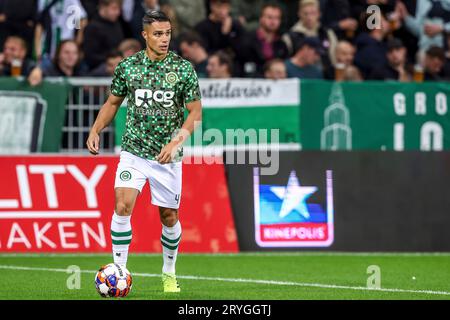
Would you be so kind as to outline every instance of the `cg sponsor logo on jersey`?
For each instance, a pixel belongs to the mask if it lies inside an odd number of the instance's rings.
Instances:
[[[317,196],[313,202],[310,197],[323,191],[314,185],[302,186],[295,170],[291,171],[289,177],[284,177],[285,185],[261,184],[260,179],[259,168],[254,168],[254,204],[255,226],[255,241],[261,247],[328,247],[333,243],[334,235],[333,217],[334,213],[333,204],[332,170],[326,170],[326,212],[322,203],[318,203]]]
[[[174,91],[170,91],[156,90],[155,91],[148,89],[137,89],[135,92],[135,103],[137,107],[142,108],[147,108],[153,106],[153,102],[157,102],[162,106],[166,108],[171,108],[174,104],[173,100],[175,93]]]

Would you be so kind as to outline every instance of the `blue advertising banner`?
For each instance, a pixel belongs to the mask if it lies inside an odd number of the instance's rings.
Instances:
[[[312,185],[305,185],[301,183],[295,169],[290,172],[289,176],[284,179],[287,183],[274,183],[264,182],[266,176],[259,174],[259,167],[254,167],[253,172],[254,195],[255,240],[259,247],[327,247],[333,243],[333,209],[332,176],[331,170],[324,172],[324,179],[326,175],[326,188],[322,188],[322,184]],[[327,194],[324,204],[313,196],[324,192]]]

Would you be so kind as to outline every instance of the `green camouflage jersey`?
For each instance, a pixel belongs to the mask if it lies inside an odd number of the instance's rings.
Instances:
[[[127,98],[127,111],[125,132],[122,138],[122,149],[142,158],[154,160],[164,146],[170,142],[174,134],[182,125],[184,121],[184,106],[193,101],[200,100],[201,96],[197,76],[191,63],[170,51],[162,61],[150,61],[144,49],[136,54],[122,60],[115,70],[110,90],[113,95]],[[180,161],[182,156],[181,147],[173,161]]]

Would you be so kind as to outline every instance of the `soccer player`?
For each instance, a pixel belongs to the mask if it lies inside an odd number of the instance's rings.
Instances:
[[[122,60],[115,70],[111,87],[111,94],[100,110],[87,138],[87,148],[94,155],[99,153],[99,134],[113,119],[123,100],[127,97],[127,107],[126,128],[122,140],[122,149],[115,179],[115,211],[112,217],[111,232],[114,263],[126,266],[129,246],[132,238],[132,230],[130,220],[137,197],[147,180],[149,180],[153,204],[159,207],[162,230],[161,240],[163,255],[162,279],[164,292],[179,292],[180,288],[175,275],[175,266],[181,235],[181,225],[178,219],[178,210],[181,196],[182,176],[182,144],[193,131],[201,119],[201,98],[197,76],[191,63],[169,50],[169,45],[171,38],[171,23],[166,15],[157,11],[149,11],[143,18],[143,36],[146,42],[146,49]],[[184,121],[184,106],[188,111],[188,116]]]

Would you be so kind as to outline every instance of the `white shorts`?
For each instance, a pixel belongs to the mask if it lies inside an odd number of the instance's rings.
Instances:
[[[182,184],[182,161],[166,164],[161,164],[156,161],[141,158],[125,151],[121,151],[120,156],[120,161],[116,173],[114,188],[122,187],[138,189],[140,193],[148,178],[150,186],[151,196],[151,203],[157,206],[169,208],[178,209],[180,204]]]

